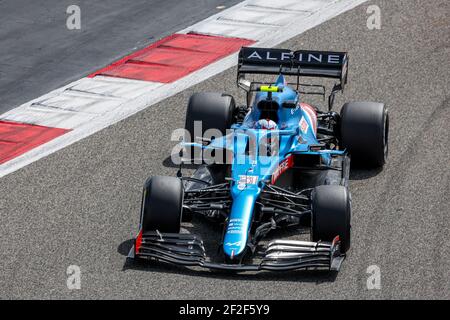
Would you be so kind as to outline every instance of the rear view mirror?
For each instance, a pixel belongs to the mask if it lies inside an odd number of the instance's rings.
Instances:
[[[251,81],[244,79],[246,78],[240,77],[238,80],[238,86],[246,91],[249,91],[251,86]]]

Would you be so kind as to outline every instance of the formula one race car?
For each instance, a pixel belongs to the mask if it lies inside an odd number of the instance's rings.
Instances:
[[[237,107],[232,96],[218,93],[196,93],[190,98],[187,110],[184,140],[181,144],[180,162],[199,164],[193,176],[186,177],[181,174],[181,166],[177,177],[152,176],[144,185],[139,233],[130,254],[132,258],[154,259],[185,266],[198,266],[213,269],[241,271],[308,269],[338,270],[350,246],[351,197],[348,188],[350,160],[367,167],[382,167],[386,161],[388,150],[388,113],[384,104],[372,102],[351,102],[343,105],[340,114],[332,110],[335,93],[342,90],[347,81],[348,55],[340,52],[304,51],[243,47],[239,54],[237,84],[247,92],[247,104]],[[221,261],[213,261],[207,257],[202,239],[194,234],[180,232],[181,221],[189,221],[194,214],[206,217],[223,225],[223,234],[220,245]],[[320,91],[325,97],[325,86],[300,83],[299,79],[305,77],[338,78],[329,96],[327,112],[301,101],[302,94]],[[310,241],[290,240],[273,240],[262,246],[263,239],[270,233],[275,234],[278,229],[302,226],[310,229]],[[253,82],[245,79],[247,74],[278,75],[275,83]],[[288,83],[286,77],[295,77],[296,83]]]

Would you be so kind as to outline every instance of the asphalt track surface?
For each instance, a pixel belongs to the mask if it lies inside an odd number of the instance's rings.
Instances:
[[[183,0],[181,6],[177,0],[135,0],[131,1],[115,0],[98,1],[80,0],[64,0],[60,1],[50,0],[31,1],[21,0],[2,0],[0,6],[0,114],[23,103],[78,79],[137,49],[145,46],[218,12],[217,7],[221,5],[228,7],[236,4],[240,0]],[[69,16],[65,10],[73,4],[80,6],[81,30],[69,30],[66,26],[66,21]]]
[[[1,179],[0,190],[1,222],[0,298],[126,298],[139,299],[216,298],[221,299],[246,298],[280,299],[353,298],[361,299],[398,298],[450,298],[449,194],[450,90],[448,81],[450,64],[450,25],[447,17],[450,10],[448,1],[405,1],[370,1],[284,43],[280,47],[349,51],[349,83],[344,94],[337,97],[336,107],[350,100],[372,100],[386,102],[390,112],[390,149],[389,162],[382,171],[354,170],[351,175],[350,187],[353,200],[352,247],[341,271],[336,276],[306,272],[242,274],[238,275],[192,271],[166,265],[126,265],[125,256],[137,228],[142,184],[147,176],[157,174],[174,175],[176,170],[167,159],[175,143],[170,141],[171,131],[183,126],[187,100],[194,91],[225,91],[234,95],[243,103],[243,97],[235,85],[235,67],[226,71],[116,124]],[[382,9],[382,30],[368,30],[366,6],[376,3]],[[82,275],[81,290],[68,290],[66,286],[66,268],[70,265],[80,265]],[[381,290],[367,290],[367,267],[377,264],[381,271]],[[218,231],[199,221],[205,237],[218,235]]]

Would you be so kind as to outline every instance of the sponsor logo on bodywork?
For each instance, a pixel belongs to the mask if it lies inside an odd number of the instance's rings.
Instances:
[[[272,175],[271,183],[274,184],[281,174],[293,166],[293,158],[291,154],[290,156],[280,162],[278,166]]]
[[[224,244],[227,246],[240,246],[242,242],[243,241],[238,241],[236,242],[232,242],[234,243],[228,242]]]
[[[243,233],[242,226],[243,226],[243,222],[242,219],[238,219],[234,218],[236,219],[231,219],[228,224],[227,230],[227,234],[239,234]]]
[[[302,132],[306,134],[309,127],[308,123],[307,122],[303,116],[302,117],[299,123],[300,128]]]
[[[305,103],[301,103],[301,107],[309,121],[310,125],[311,124],[314,135],[316,135],[317,125],[317,117],[315,109],[311,106]]]
[[[247,185],[253,185],[257,184],[258,180],[258,176],[254,175],[239,175],[239,179],[237,183],[237,186],[239,190],[241,190],[245,189]]]
[[[249,60],[267,61],[268,62],[273,61],[277,62],[288,61],[292,61],[301,63],[316,64],[323,64],[338,65],[343,63],[344,54],[340,53],[324,52],[305,51],[301,51],[293,52],[289,50],[277,49],[265,49],[261,48],[253,50],[250,54],[247,54],[246,59]]]

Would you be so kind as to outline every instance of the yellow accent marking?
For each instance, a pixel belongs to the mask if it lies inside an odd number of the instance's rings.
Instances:
[[[278,86],[260,86],[260,91],[265,92],[278,92]]]

